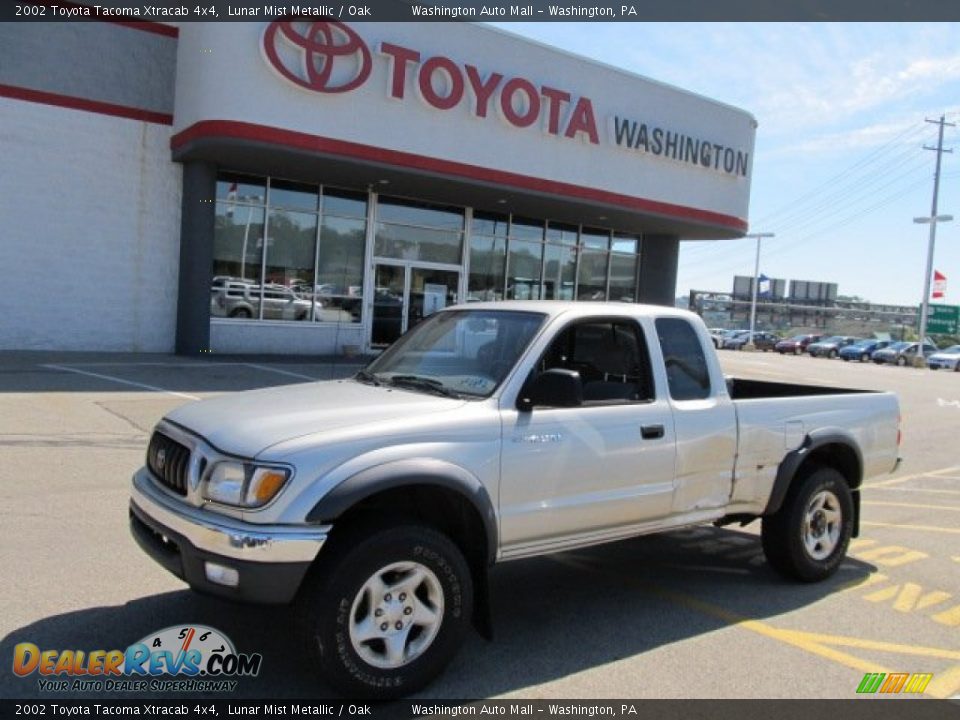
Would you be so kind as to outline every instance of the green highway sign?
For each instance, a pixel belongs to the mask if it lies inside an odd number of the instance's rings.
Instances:
[[[927,325],[927,332],[933,334],[947,334],[954,335],[958,334],[958,326],[960,326],[960,306],[940,305],[930,304]]]

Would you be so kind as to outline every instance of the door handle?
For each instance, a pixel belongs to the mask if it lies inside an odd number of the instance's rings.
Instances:
[[[653,425],[645,425],[641,426],[641,434],[643,439],[656,439],[664,437],[665,432],[664,425],[660,424]]]

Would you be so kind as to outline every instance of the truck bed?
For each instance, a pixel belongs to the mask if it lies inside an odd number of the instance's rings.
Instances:
[[[789,383],[762,381],[750,379],[732,378],[727,378],[728,391],[733,400],[745,400],[826,395],[867,394],[876,391],[827,386],[805,385]]]

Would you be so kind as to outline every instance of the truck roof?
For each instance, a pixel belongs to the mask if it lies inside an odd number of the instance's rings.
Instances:
[[[457,309],[513,311],[535,312],[553,317],[569,314],[577,317],[606,315],[629,316],[633,317],[640,316],[699,318],[695,313],[667,306],[618,302],[579,301],[529,300],[509,300],[468,303],[451,306],[447,310]]]

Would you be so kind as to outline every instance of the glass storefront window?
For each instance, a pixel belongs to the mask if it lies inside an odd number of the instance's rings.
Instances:
[[[492,213],[481,211],[474,211],[471,227],[473,235],[483,235],[499,237],[506,237],[509,223],[509,216],[505,214]]]
[[[218,176],[216,187],[217,200],[233,203],[255,204],[262,205],[266,200],[266,179],[233,173],[223,173]]]
[[[216,207],[211,290],[211,316],[246,320],[259,317],[259,301],[261,278],[264,229],[264,207],[242,206],[232,202],[218,202]]]
[[[511,237],[509,242],[508,271],[506,294],[506,298],[519,300],[540,299],[540,292],[543,243],[534,241],[518,240]]]
[[[576,248],[572,246],[558,245],[547,243],[544,249],[544,266],[543,299],[550,300],[574,300],[574,285],[576,277]]]
[[[396,198],[382,197],[378,201],[377,216],[378,221],[382,223],[395,223],[443,229],[454,231],[462,231],[464,227],[464,214],[462,209]]]
[[[639,254],[641,242],[641,236],[622,233],[614,233],[612,243],[612,251],[610,261],[609,299],[613,301],[636,302],[638,297],[637,288],[637,279],[639,264]]]
[[[485,301],[502,300],[504,296],[504,277],[506,258],[506,240],[502,237],[494,237],[479,235],[474,235],[471,240],[470,249],[470,272],[468,286],[468,301]]]
[[[378,223],[376,235],[375,254],[380,257],[431,262],[438,263],[457,264],[461,263],[462,241],[462,234],[427,228]]]
[[[543,241],[545,224],[544,220],[537,220],[513,216],[509,233],[511,238]]]
[[[638,256],[634,254],[626,254],[612,253],[610,260],[609,300],[613,301],[636,302],[636,282],[638,262]]]
[[[365,219],[367,215],[367,194],[354,192],[324,188],[322,202],[322,211],[326,216],[333,215]]]
[[[271,207],[305,211],[316,213],[318,208],[319,190],[318,186],[305,184],[282,180],[271,180],[270,185],[269,203]]]
[[[211,292],[211,316],[221,318],[331,322],[360,322],[366,219],[366,194],[322,189],[319,185],[223,173],[218,176]],[[338,218],[335,211],[352,217]]]
[[[361,318],[364,254],[366,221],[360,219],[325,216],[321,227],[318,268],[316,277],[317,301],[322,307],[317,310],[316,321],[359,322]]]
[[[379,257],[459,265],[462,261],[464,217],[464,212],[460,209],[392,198],[380,198],[377,209],[378,222],[376,227],[375,254]]]
[[[552,242],[564,245],[576,245],[578,236],[578,227],[574,225],[555,223],[548,223],[546,234],[546,238],[548,242]]]

